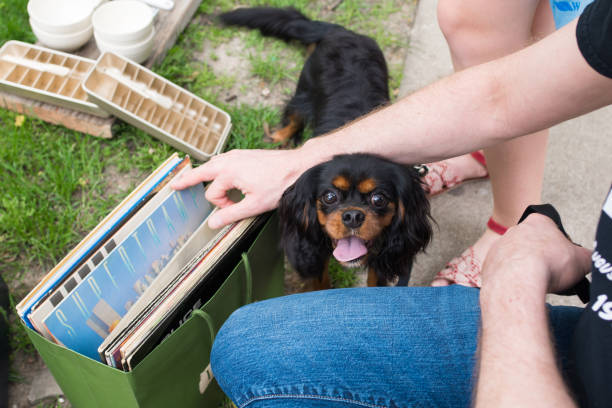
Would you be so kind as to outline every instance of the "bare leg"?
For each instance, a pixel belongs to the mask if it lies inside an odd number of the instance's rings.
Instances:
[[[549,1],[525,0],[514,2],[483,0],[472,0],[462,3],[460,8],[453,0],[440,0],[438,7],[438,16],[440,24],[449,45],[455,70],[459,70],[494,59],[518,50],[543,37],[554,30],[554,26]],[[489,148],[484,150],[491,182],[494,202],[492,218],[498,223],[508,227],[515,224],[527,205],[540,202],[548,131],[546,130]],[[473,246],[469,255],[474,257],[473,265],[481,263],[492,245],[500,236],[487,228],[484,233]],[[432,282],[432,286],[442,286],[453,282],[443,278],[437,278]]]
[[[484,150],[488,165],[494,201],[494,205],[492,217],[499,223],[506,226],[515,225],[525,208],[531,204],[539,203],[541,199],[542,182],[546,153],[548,130],[546,130],[489,148]],[[544,37],[555,29],[549,2],[544,0],[539,3],[535,13],[531,34],[531,40],[536,41]]]

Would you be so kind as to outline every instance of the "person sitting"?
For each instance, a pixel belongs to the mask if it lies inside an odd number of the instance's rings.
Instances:
[[[482,290],[460,286],[355,288],[293,295],[252,304],[235,311],[218,333],[211,355],[212,370],[223,389],[239,407],[272,406],[346,407],[359,406],[469,406],[474,389],[476,406],[590,406],[595,407],[612,406],[608,385],[612,380],[612,271],[612,194],[608,195],[601,214],[594,253],[570,243],[549,218],[535,213],[500,237],[489,250],[482,267]],[[286,151],[232,150],[185,174],[174,186],[180,188],[211,179],[206,198],[222,208],[208,222],[213,228],[275,208],[284,190],[305,170],[340,153],[369,152],[406,164],[433,162],[507,142],[612,103],[612,1],[596,0],[574,21],[540,41],[515,53],[460,71],[328,135],[311,139],[300,148]],[[572,287],[592,266],[591,300],[586,307],[546,307],[545,294]],[[232,187],[241,190],[246,197],[236,204],[226,196]]]

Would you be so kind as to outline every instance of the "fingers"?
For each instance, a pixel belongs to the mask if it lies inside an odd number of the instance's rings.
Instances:
[[[176,190],[181,190],[188,187],[192,186],[198,183],[213,180],[217,175],[218,171],[214,161],[212,160],[196,168],[191,169],[184,172],[181,177],[171,183],[171,187]]]
[[[208,223],[211,228],[216,229],[248,217],[259,214],[264,211],[259,210],[257,205],[255,205],[252,199],[247,196],[241,201],[219,209],[210,217]]]
[[[237,187],[229,178],[220,177],[215,179],[207,188],[205,197],[208,201],[214,205],[223,208],[234,203],[229,199],[227,195],[227,191]]]

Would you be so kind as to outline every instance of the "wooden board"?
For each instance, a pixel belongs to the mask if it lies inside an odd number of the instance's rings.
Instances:
[[[112,126],[116,118],[102,118],[30,99],[0,91],[0,106],[13,111],[27,115],[34,116],[51,123],[63,125],[68,128],[99,137],[112,138]],[[154,22],[156,33],[153,55],[142,65],[149,68],[162,61],[168,51],[175,43],[179,35],[191,20],[202,0],[175,0],[174,8],[168,11],[160,10]],[[74,53],[81,56],[92,59],[98,59],[100,52],[95,43],[93,36],[90,41]]]
[[[85,113],[30,99],[0,91],[0,106],[9,110],[29,116],[32,116],[53,124],[59,124],[71,129],[98,137],[109,138],[113,137],[112,130],[112,126],[115,120],[113,117],[107,118],[103,118]]]

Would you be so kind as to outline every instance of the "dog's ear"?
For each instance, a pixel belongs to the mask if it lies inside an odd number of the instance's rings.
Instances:
[[[317,218],[316,198],[320,165],[312,168],[299,177],[297,181],[285,191],[279,203],[279,213],[281,236],[281,245],[290,263],[302,277],[307,278],[320,277],[330,253],[331,244],[329,239],[322,229]]]
[[[418,174],[412,167],[397,166],[396,185],[398,196],[397,210],[390,225],[385,229],[383,243],[380,251],[371,265],[377,272],[388,280],[398,275],[408,280],[413,259],[417,253],[425,249],[431,240],[433,232],[431,225],[430,205]]]

